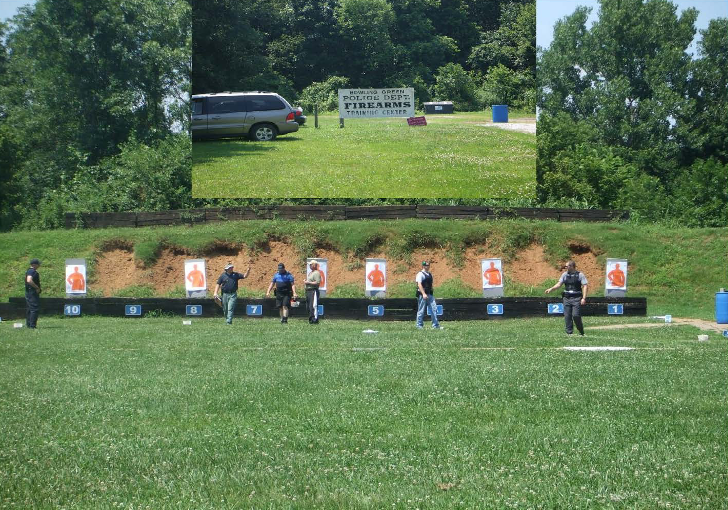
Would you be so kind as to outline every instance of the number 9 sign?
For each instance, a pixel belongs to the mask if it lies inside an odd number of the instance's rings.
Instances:
[[[142,311],[142,307],[139,305],[125,305],[125,315],[128,316],[141,316]]]

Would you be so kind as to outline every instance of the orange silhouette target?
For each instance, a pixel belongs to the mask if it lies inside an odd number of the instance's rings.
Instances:
[[[606,275],[612,285],[616,287],[624,287],[626,282],[625,274],[620,268],[620,264],[616,262],[615,268]]]
[[[67,281],[71,288],[71,291],[85,291],[85,280],[83,274],[80,273],[78,266],[74,266],[74,272],[67,277]]]
[[[502,280],[501,273],[499,269],[495,267],[495,264],[492,260],[490,263],[490,267],[486,269],[484,273],[484,277],[488,284],[494,286],[498,286],[502,284]]]
[[[188,274],[186,278],[191,284],[192,288],[205,288],[205,277],[204,273],[197,268],[197,264],[193,264],[193,268]]]
[[[375,264],[374,268],[367,276],[367,278],[373,288],[381,288],[385,286],[385,276],[383,272],[379,268],[379,264]]]

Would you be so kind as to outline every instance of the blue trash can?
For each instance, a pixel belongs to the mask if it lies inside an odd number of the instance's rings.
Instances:
[[[494,123],[499,122],[508,122],[508,105],[492,105],[492,120]]]
[[[728,292],[721,288],[721,291],[717,292],[715,301],[716,305],[715,311],[716,317],[716,322],[719,324],[728,324]]]

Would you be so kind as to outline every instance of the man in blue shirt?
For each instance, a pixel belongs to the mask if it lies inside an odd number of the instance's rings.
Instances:
[[[244,275],[233,271],[234,266],[231,262],[225,266],[224,271],[217,280],[217,284],[214,291],[214,298],[217,299],[220,291],[222,288],[222,303],[223,311],[227,324],[232,324],[232,320],[237,300],[238,281],[247,278],[250,271],[249,267]]]
[[[295,302],[297,296],[294,282],[294,278],[292,274],[286,271],[284,264],[278,263],[278,270],[273,277],[266,293],[267,298],[275,285],[276,306],[279,308],[279,312],[281,319],[281,323],[288,323],[289,308],[292,298]]]
[[[40,279],[38,271],[40,264],[39,259],[32,259],[30,262],[30,268],[26,271],[25,278],[26,317],[26,326],[31,329],[36,329],[40,305],[39,296],[41,292]]]

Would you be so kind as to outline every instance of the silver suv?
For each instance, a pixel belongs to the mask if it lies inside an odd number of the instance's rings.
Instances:
[[[271,141],[278,135],[298,131],[299,125],[295,119],[295,111],[283,97],[275,93],[258,91],[260,92],[228,92],[192,95],[191,131],[193,140],[212,138],[249,136],[253,141]]]

